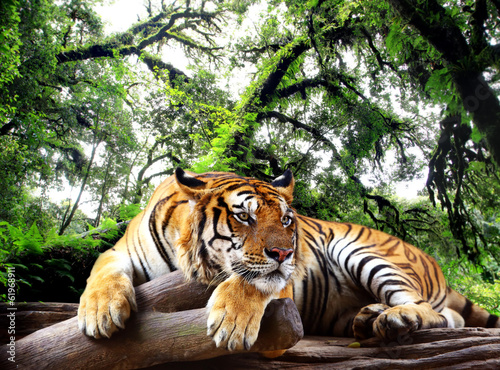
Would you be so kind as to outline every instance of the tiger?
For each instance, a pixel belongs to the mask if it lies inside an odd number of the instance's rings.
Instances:
[[[500,320],[447,286],[444,276],[435,259],[407,242],[378,230],[355,224],[320,220],[300,215],[292,207],[295,180],[290,169],[270,183],[225,172],[191,173],[177,167],[176,172],[157,187],[145,209],[131,221],[125,233],[115,246],[100,255],[94,265],[81,298],[78,313],[78,326],[84,334],[96,338],[109,337],[124,326],[132,311],[138,311],[133,287],[180,268],[187,279],[216,286],[207,304],[207,333],[217,346],[231,351],[251,348],[257,338],[265,308],[272,299],[293,298],[301,317],[306,334],[353,337],[359,340],[374,337],[390,342],[421,329],[429,328],[475,326],[500,328]]]

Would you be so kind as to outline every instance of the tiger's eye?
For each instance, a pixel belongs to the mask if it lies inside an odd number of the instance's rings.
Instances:
[[[281,220],[284,227],[286,227],[290,225],[292,221],[292,218],[288,216],[283,216],[282,220]]]
[[[249,221],[250,217],[248,213],[243,213],[245,212],[241,213],[235,214],[236,218],[241,221],[244,222],[245,222]]]

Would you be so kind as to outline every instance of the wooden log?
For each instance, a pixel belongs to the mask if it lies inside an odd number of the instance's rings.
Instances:
[[[162,312],[174,312],[204,307],[215,288],[214,286],[210,287],[195,281],[186,281],[181,271],[176,271],[162,276],[136,287],[136,298],[139,311],[144,310],[150,310]]]
[[[212,368],[233,369],[263,369],[310,368],[347,369],[460,369],[500,369],[500,329],[467,328],[457,329],[426,329],[414,333],[414,340],[409,341],[405,344],[394,343],[386,344],[376,340],[369,340],[370,347],[365,347],[363,341],[360,348],[351,348],[347,346],[355,341],[351,338],[317,337],[307,336],[280,357],[272,360],[265,359],[255,354],[242,354],[227,356],[201,361],[178,363],[172,363],[168,365],[169,370],[182,370],[187,368],[191,370]]]
[[[9,311],[7,303],[0,303],[0,328],[9,328],[9,318],[7,315],[12,312],[15,312],[15,335],[16,339],[20,339],[28,335],[37,330],[47,327],[75,316],[78,309],[78,304],[72,303],[55,303],[32,302],[28,303],[16,303],[14,307],[16,311]],[[8,330],[0,330],[0,343],[4,344],[9,342],[11,336]]]
[[[205,306],[213,290],[195,282],[186,282],[179,271],[161,277],[136,288],[136,297],[139,309],[126,324],[126,329],[113,335],[111,340],[97,340],[86,337],[78,330],[76,317],[37,331],[19,341],[17,337],[13,346],[8,344],[3,347],[0,354],[0,368],[13,364],[8,358],[14,359],[20,367],[33,369],[70,367],[75,368],[139,368],[172,361],[194,360],[219,356],[230,353],[223,349],[217,349],[211,338],[206,335],[207,314],[205,308],[191,309]],[[302,323],[294,303],[289,298],[271,302],[266,310],[257,342],[250,351],[268,351],[288,348],[294,345],[303,335]],[[16,319],[16,329],[20,320]],[[74,306],[70,307],[74,315]]]
[[[132,317],[125,330],[115,334],[111,340],[95,340],[82,336],[76,328],[76,317],[70,325],[61,322],[62,331],[57,325],[37,332],[15,343],[16,364],[9,362],[8,345],[0,349],[0,368],[10,365],[29,368],[65,367],[69,364],[71,368],[137,368],[168,362],[168,369],[242,368],[271,369],[316,367],[327,368],[428,369],[450,368],[457,369],[500,369],[500,329],[469,328],[455,329],[435,329],[418,331],[394,343],[383,343],[373,338],[360,343],[360,348],[347,347],[355,341],[351,338],[315,337],[306,337],[280,357],[270,361],[257,354],[247,352],[227,355],[227,351],[216,349],[211,340],[205,335],[206,315],[203,309],[174,313],[163,313],[204,307],[212,290],[201,284],[185,282],[180,271],[152,281],[136,288],[137,297],[140,313]],[[251,351],[273,350],[289,339],[296,340],[300,319],[294,305],[289,300],[281,312],[279,306],[271,305],[265,315],[258,342]],[[75,312],[75,304],[63,308],[48,304],[49,309]],[[43,311],[43,304],[34,304],[33,311]],[[287,333],[287,325],[291,325],[292,331]],[[290,304],[294,309],[286,308]]]
[[[178,271],[165,275],[136,287],[136,297],[139,311],[148,310],[162,312],[173,312],[204,307],[214,288],[193,281],[186,282],[181,272]],[[46,303],[34,302],[32,303],[15,303],[16,324],[15,335],[16,341],[36,331],[70,318],[77,315],[78,303]],[[9,320],[7,315],[13,311],[8,311],[6,303],[0,303],[0,328],[7,328]],[[0,335],[0,344],[8,343],[10,336],[7,330],[1,330]]]
[[[138,312],[129,321],[126,329],[114,334],[110,340],[104,339],[98,340],[84,336],[77,328],[77,317],[70,319],[38,331],[16,342],[12,349],[8,344],[0,349],[0,368],[17,367],[25,369],[51,369],[60,368],[83,369],[132,369],[146,367],[167,362],[206,359],[233,353],[223,349],[217,348],[211,338],[206,335],[206,323],[208,315],[205,309],[192,310],[172,313],[164,313],[149,311]],[[289,298],[271,301],[261,322],[262,328],[257,341],[250,351],[258,352],[290,348],[303,337],[302,323],[294,303]]]

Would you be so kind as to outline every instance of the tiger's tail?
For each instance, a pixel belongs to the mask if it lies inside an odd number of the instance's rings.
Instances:
[[[463,318],[466,327],[477,327],[496,328],[500,328],[500,319],[498,316],[491,314],[487,311],[479,306],[473,303],[468,299],[448,286],[446,302],[446,307],[451,309],[458,313]]]

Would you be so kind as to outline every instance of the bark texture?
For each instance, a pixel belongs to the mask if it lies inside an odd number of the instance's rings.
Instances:
[[[190,360],[201,360],[226,355],[233,352],[218,348],[206,333],[207,312],[205,308],[192,308],[198,306],[204,307],[211,293],[207,287],[197,283],[185,282],[180,272],[176,272],[142,285],[135,290],[140,311],[133,315],[126,325],[126,329],[114,334],[111,340],[98,340],[84,336],[78,329],[76,317],[61,322],[37,331],[21,339],[16,338],[14,348],[9,344],[4,345],[0,352],[0,368],[47,369],[63,368],[82,369],[129,369],[142,368],[164,363]],[[296,307],[290,299],[273,300],[268,306],[261,324],[261,330],[257,341],[250,351],[262,352],[290,348],[303,337],[302,323]],[[70,305],[69,309],[74,315],[76,306]],[[3,318],[6,318],[7,308],[3,306]],[[15,363],[8,359],[14,355]],[[16,323],[23,319],[16,317]]]

